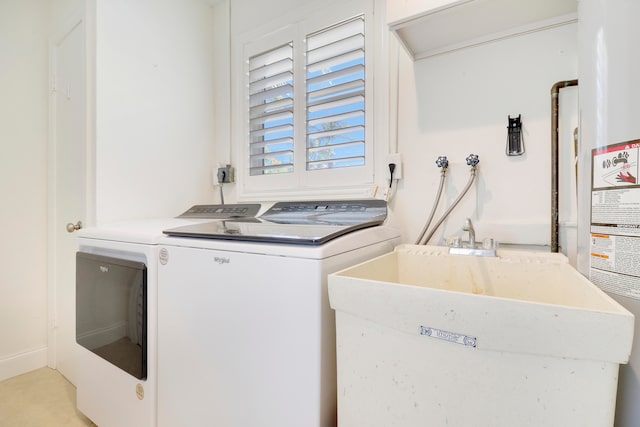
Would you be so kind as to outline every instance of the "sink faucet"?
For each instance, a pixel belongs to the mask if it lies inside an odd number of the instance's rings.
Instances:
[[[476,239],[474,227],[470,219],[466,218],[463,224],[463,231],[468,232],[469,236],[468,242],[469,244],[467,248],[463,246],[461,237],[457,236],[449,241],[449,254],[456,255],[490,256],[497,257],[497,242],[492,238],[485,238],[480,248],[476,248]]]
[[[475,232],[473,225],[469,217],[464,220],[463,227],[463,231],[467,231],[469,235],[469,247],[473,249],[476,245]]]

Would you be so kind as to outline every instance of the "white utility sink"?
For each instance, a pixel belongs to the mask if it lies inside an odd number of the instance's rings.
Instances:
[[[329,276],[330,303],[336,314],[338,365],[338,394],[340,426],[400,426],[405,427],[429,425],[480,426],[609,426],[613,424],[618,365],[627,362],[631,351],[634,316],[576,271],[563,255],[513,250],[498,250],[498,257],[450,255],[446,247],[403,245],[391,253]]]

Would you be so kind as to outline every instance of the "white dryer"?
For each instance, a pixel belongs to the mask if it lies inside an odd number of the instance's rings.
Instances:
[[[400,242],[398,230],[382,224],[386,216],[386,203],[380,200],[358,201],[277,203],[257,219],[207,223],[167,230],[168,238],[160,245],[158,273],[158,425],[162,427],[206,425],[232,427],[327,427],[336,425],[336,375],[334,314],[329,305],[326,283],[328,274],[390,251]]]
[[[209,221],[213,218],[226,218],[244,215],[255,216],[261,205],[202,205],[193,207],[179,218],[125,221],[103,226],[83,229],[78,232],[76,261],[76,308],[77,408],[100,427],[156,427],[157,395],[157,272],[158,244],[163,238],[162,229]]]

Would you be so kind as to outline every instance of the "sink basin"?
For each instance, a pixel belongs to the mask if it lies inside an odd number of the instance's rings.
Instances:
[[[562,254],[499,249],[497,258],[451,255],[445,247],[401,245],[394,252],[329,276],[330,305],[336,312],[339,413],[340,425],[399,426],[427,425],[522,426],[613,425],[618,365],[629,360],[633,335],[633,315],[576,271]]]

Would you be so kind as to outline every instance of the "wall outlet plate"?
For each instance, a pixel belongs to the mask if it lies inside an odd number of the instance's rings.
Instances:
[[[230,183],[234,182],[234,169],[231,165],[227,164],[227,165],[223,167],[219,167],[217,173],[217,179],[218,183]]]

